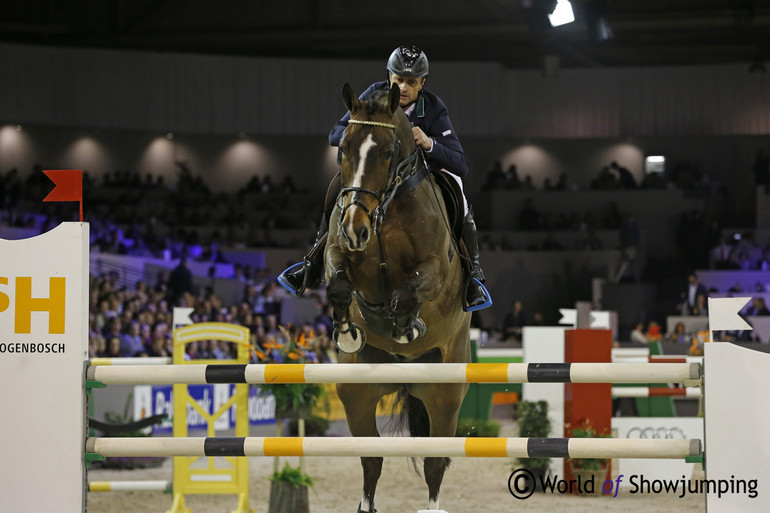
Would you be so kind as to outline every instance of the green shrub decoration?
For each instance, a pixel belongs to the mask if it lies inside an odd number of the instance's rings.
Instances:
[[[465,418],[458,421],[456,432],[456,437],[495,437],[499,436],[500,430],[500,424],[492,420],[484,419],[471,419]]]
[[[607,438],[611,437],[609,432],[599,433],[591,423],[589,419],[582,419],[573,425],[566,424],[566,436],[573,438]],[[574,468],[584,470],[600,470],[606,468],[610,459],[598,458],[576,458],[569,460]]]
[[[313,488],[314,479],[306,474],[303,473],[299,467],[296,468],[292,467],[287,463],[285,463],[283,468],[281,471],[273,473],[270,479],[272,481],[278,481],[290,483],[296,488],[300,488],[301,486],[305,486],[309,488]]]

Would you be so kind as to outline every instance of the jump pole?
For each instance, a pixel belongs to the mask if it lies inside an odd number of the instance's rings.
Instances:
[[[482,457],[527,458],[539,457],[556,458],[630,458],[681,459],[701,455],[701,441],[697,439],[664,439],[557,438],[421,437],[414,438],[396,437],[261,437],[111,438],[89,438],[86,443],[86,451],[106,456],[183,456],[198,457],[229,456],[233,457],[288,456],[361,457],[377,456],[400,457]]]
[[[99,365],[110,365],[114,366],[121,365],[168,365],[172,364],[172,357],[144,357],[140,358],[134,357],[115,357],[111,358],[107,357],[95,357],[89,359],[89,364],[94,366]]]
[[[276,384],[301,383],[552,383],[684,383],[701,379],[701,366],[697,363],[507,363],[450,363],[446,364],[416,363],[390,364],[273,364],[164,366],[146,365],[124,366],[92,366],[87,369],[87,379],[107,384],[201,384],[224,383]]]
[[[88,492],[104,492],[127,491],[153,491],[172,492],[172,481],[146,481],[138,480],[136,481],[95,481],[89,482]]]
[[[612,394],[613,398],[635,398],[658,397],[673,397],[698,398],[702,397],[701,389],[697,387],[675,388],[632,387],[612,387]]]

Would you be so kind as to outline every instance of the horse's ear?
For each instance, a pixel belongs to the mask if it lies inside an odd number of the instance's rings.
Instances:
[[[389,97],[389,106],[391,114],[395,113],[396,109],[400,106],[400,90],[397,84],[393,83],[390,90]]]
[[[342,90],[342,95],[344,103],[347,108],[351,113],[356,110],[359,104],[358,100],[355,96],[351,87],[348,83],[344,83]]]

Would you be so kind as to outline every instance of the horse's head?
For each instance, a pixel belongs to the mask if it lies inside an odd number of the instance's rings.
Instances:
[[[372,214],[384,198],[384,194],[395,180],[396,165],[404,156],[414,152],[415,144],[407,118],[399,106],[399,87],[394,84],[388,92],[376,92],[369,100],[361,101],[354,94],[347,82],[342,91],[344,102],[350,113],[350,120],[340,144],[342,159],[341,171],[342,191],[339,198],[340,215],[340,230],[350,250],[357,251],[364,250],[372,233]]]

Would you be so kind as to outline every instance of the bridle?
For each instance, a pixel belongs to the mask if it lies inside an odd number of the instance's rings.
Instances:
[[[387,267],[382,239],[381,228],[389,205],[394,198],[417,187],[429,174],[429,169],[421,148],[418,144],[414,152],[403,160],[399,162],[401,146],[399,139],[396,135],[387,179],[385,187],[380,191],[376,191],[361,187],[345,187],[341,189],[337,199],[337,205],[341,212],[339,219],[341,223],[345,216],[347,209],[356,204],[366,212],[378,242],[380,261],[380,275],[383,298],[388,298],[390,294],[387,277]],[[349,119],[347,123],[388,128],[395,132],[396,124],[373,121]],[[372,212],[358,198],[360,193],[370,194],[376,198],[378,205]],[[344,197],[351,193],[355,194],[347,205],[343,205]],[[389,305],[385,305],[386,312],[392,316]]]
[[[419,145],[411,155],[402,161],[399,161],[401,146],[397,136],[394,142],[394,148],[390,163],[386,185],[381,191],[375,191],[371,189],[360,187],[348,187],[342,188],[337,198],[337,205],[341,212],[340,220],[344,219],[347,209],[354,205],[359,206],[368,216],[376,232],[384,217],[385,212],[390,202],[394,197],[415,187],[427,174],[427,164],[418,170],[418,164],[420,160],[425,161]],[[387,123],[375,121],[349,119],[347,124],[355,124],[388,128],[395,132],[396,125],[392,123]],[[373,213],[359,198],[360,193],[370,194],[377,199],[378,204]],[[353,197],[347,205],[343,204],[345,196],[350,193],[354,193]],[[413,185],[410,181],[418,177],[420,169],[425,172]],[[411,163],[411,168],[407,174],[402,173]],[[407,189],[403,189],[404,184],[411,186]]]

